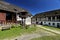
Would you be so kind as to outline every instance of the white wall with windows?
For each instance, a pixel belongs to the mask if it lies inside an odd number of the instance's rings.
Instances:
[[[42,21],[43,25],[53,26],[56,27],[60,27],[60,22],[56,22],[46,21]]]

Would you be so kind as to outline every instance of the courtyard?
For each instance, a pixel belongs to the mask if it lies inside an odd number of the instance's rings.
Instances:
[[[60,34],[59,33],[60,33],[60,31],[59,31],[60,29],[59,28],[49,27],[49,26],[41,26],[41,25],[35,25],[35,26],[34,25],[31,25],[30,27],[28,27],[28,29],[22,29],[21,26],[19,26],[17,27],[16,25],[15,27],[11,28],[10,30],[4,30],[4,31],[2,31],[0,30],[0,40],[16,40],[17,39],[17,40],[48,40],[49,39],[49,40],[59,40],[60,38],[59,37],[60,37]],[[43,28],[51,29],[50,30],[47,30]],[[56,32],[53,32],[53,31],[56,31]],[[52,32],[51,30],[53,30]],[[42,27],[44,27],[42,28]],[[57,33],[56,33],[57,32]]]
[[[57,35],[47,36],[45,36],[36,38],[30,39],[33,40],[60,40],[60,30],[59,32],[60,28],[53,27],[51,26],[43,26],[39,25],[39,27],[43,29],[53,33]]]
[[[59,7],[60,4],[57,4],[60,2],[56,1],[56,2],[49,0],[51,1],[35,1],[37,0],[31,1],[24,0],[16,1],[18,0],[14,1],[11,0],[11,1],[6,0],[8,1],[0,0],[0,40],[60,40],[60,5]]]

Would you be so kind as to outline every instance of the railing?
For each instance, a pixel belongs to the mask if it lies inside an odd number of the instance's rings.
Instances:
[[[18,24],[18,23],[14,22],[16,23],[12,22],[8,22],[1,20],[0,21],[0,26],[7,25]]]

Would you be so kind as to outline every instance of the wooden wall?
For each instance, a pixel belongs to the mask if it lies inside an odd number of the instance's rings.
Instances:
[[[0,12],[0,24],[5,23],[6,19],[6,13],[2,12]]]

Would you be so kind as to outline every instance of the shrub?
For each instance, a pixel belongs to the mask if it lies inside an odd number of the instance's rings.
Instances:
[[[27,30],[30,26],[31,25],[26,25],[25,27]]]
[[[11,28],[15,28],[15,25],[12,25]]]
[[[14,28],[21,27],[19,28],[23,27],[19,24],[15,25],[12,25],[11,28]]]

